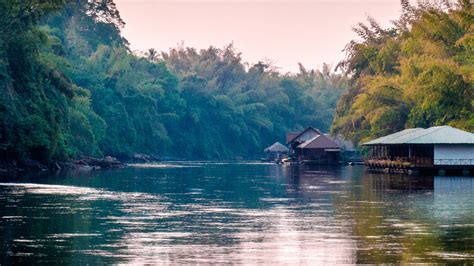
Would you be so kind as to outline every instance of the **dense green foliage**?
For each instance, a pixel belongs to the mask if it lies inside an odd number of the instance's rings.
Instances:
[[[299,74],[281,74],[263,61],[249,67],[231,45],[221,49],[211,47],[202,51],[181,47],[159,54],[151,48],[146,54],[135,54],[129,51],[127,42],[119,33],[124,24],[112,0],[82,0],[30,1],[7,0],[0,3],[0,120],[0,146],[11,159],[61,160],[87,155],[99,156],[106,155],[128,158],[135,152],[186,158],[233,158],[258,156],[262,149],[276,140],[282,141],[286,131],[299,129],[311,125],[325,130],[329,128],[337,100],[347,86],[345,77],[332,73],[326,65],[321,71],[307,70],[301,65]]]
[[[1,123],[0,136],[2,143],[2,149],[8,149],[20,157],[32,157],[38,159],[64,155],[66,149],[64,133],[68,123],[67,119],[68,103],[72,96],[73,87],[63,75],[44,62],[39,53],[42,46],[47,40],[47,36],[34,25],[46,14],[62,7],[64,1],[35,1],[0,1],[0,8],[0,119]]]
[[[178,150],[191,145],[187,150],[202,157],[210,155],[214,157],[244,156],[259,155],[263,147],[277,140],[283,141],[286,132],[312,125],[325,130],[329,128],[336,103],[346,84],[346,80],[339,75],[331,74],[328,66],[324,66],[322,71],[308,71],[301,65],[298,75],[281,75],[269,65],[261,62],[247,68],[231,45],[223,49],[210,48],[199,52],[191,48],[181,48],[173,49],[161,56],[173,73],[177,74],[180,80],[178,89],[185,104],[176,118],[175,127],[170,124],[166,128],[170,130],[171,136],[178,136]]]
[[[343,96],[338,104],[336,117],[331,130],[343,134],[356,141],[366,140],[410,127],[426,127],[446,124],[472,131],[474,131],[474,19],[473,4],[466,0],[453,4],[449,1],[442,1],[435,4],[425,3],[414,6],[406,0],[402,2],[403,13],[391,29],[382,29],[374,20],[369,18],[369,25],[360,24],[355,29],[362,41],[352,41],[347,47],[347,58],[339,65],[351,75],[351,86],[347,94]]]

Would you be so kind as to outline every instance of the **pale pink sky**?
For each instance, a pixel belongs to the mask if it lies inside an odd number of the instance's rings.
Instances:
[[[273,59],[282,72],[298,70],[297,63],[300,62],[308,68],[319,68],[325,62],[334,65],[344,57],[342,50],[347,42],[356,37],[350,28],[370,15],[383,25],[389,25],[389,21],[397,18],[401,12],[399,0],[300,0],[294,1],[284,0],[143,0],[115,0],[123,18],[127,24],[123,30],[123,34],[130,41],[132,50],[146,50],[151,47],[164,52],[182,42],[187,46],[206,49],[210,45],[221,47],[233,41],[235,46],[243,55],[244,60],[250,63],[254,63],[266,58]]]

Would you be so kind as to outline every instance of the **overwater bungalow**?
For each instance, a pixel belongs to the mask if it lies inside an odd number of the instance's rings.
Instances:
[[[325,135],[320,130],[310,127],[301,132],[294,132],[287,134],[287,144],[290,148],[290,155],[293,161],[301,162],[307,164],[338,164],[340,161],[340,155],[341,149],[340,145]]]
[[[285,146],[282,144],[278,142],[275,142],[275,143],[263,150],[266,154],[266,156],[265,160],[270,161],[277,161],[287,157],[288,155],[289,149]]]
[[[291,132],[287,134],[286,139],[286,145],[291,148],[290,149],[290,155],[294,155],[297,146],[315,137],[324,134],[320,131],[312,127],[307,127],[304,131],[296,132]]]
[[[472,171],[474,168],[474,134],[448,126],[438,126],[425,129],[423,128],[412,128],[397,132],[362,144],[369,148],[365,162],[370,168],[404,170],[440,170],[447,171],[451,170]]]

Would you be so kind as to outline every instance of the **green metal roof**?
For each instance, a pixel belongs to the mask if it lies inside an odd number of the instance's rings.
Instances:
[[[376,139],[370,141],[363,144],[364,145],[393,144],[474,144],[474,134],[469,132],[458,129],[448,126],[438,126],[425,129],[421,128],[416,128],[406,129],[402,131],[398,132]]]

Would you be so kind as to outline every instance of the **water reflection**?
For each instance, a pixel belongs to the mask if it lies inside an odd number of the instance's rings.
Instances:
[[[58,176],[24,176],[21,183],[16,183],[7,177],[0,178],[0,223],[2,264],[43,262],[50,263],[225,263],[325,263],[454,262],[469,262],[474,260],[474,180],[467,177],[420,177],[366,173],[363,167],[290,167],[256,163],[248,164],[215,163],[197,162],[133,167],[121,170],[63,174]]]

